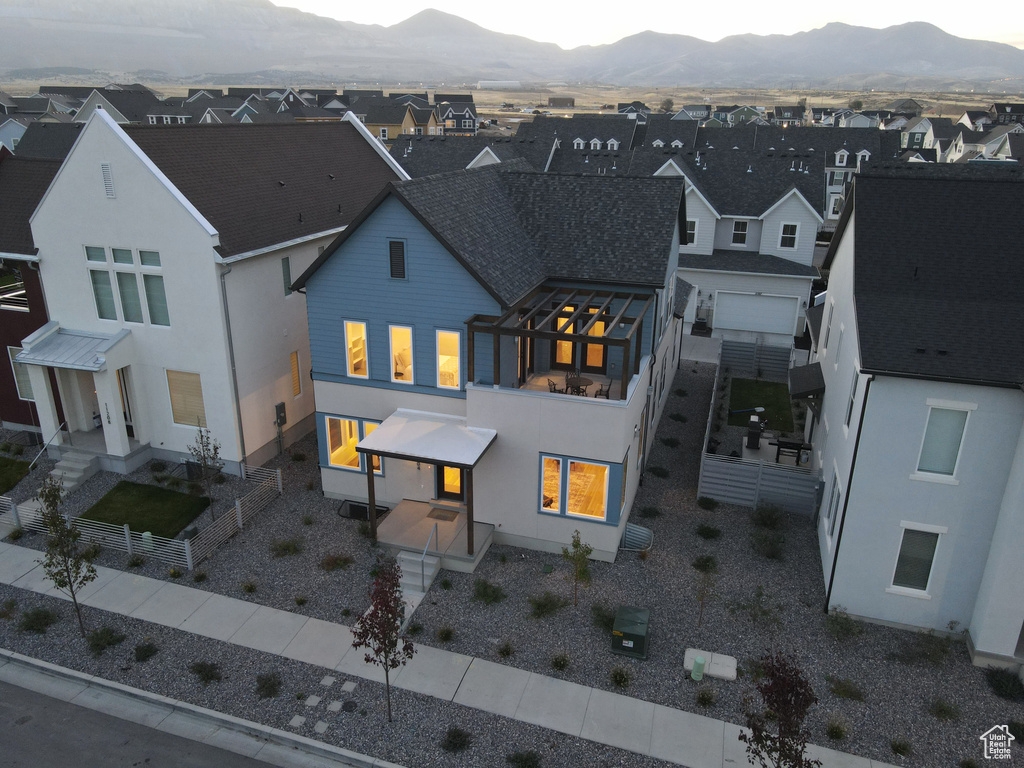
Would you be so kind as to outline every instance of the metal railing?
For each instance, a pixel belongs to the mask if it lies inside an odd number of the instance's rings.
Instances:
[[[66,421],[61,423],[57,430],[46,442],[30,464],[27,471],[31,471],[31,470],[42,454],[47,448],[51,441],[59,435],[63,431],[66,426]]]
[[[424,593],[426,592],[425,567],[425,559],[430,546],[431,541],[437,536],[438,525],[434,522],[431,533],[425,546],[420,558],[421,574],[421,588]]]

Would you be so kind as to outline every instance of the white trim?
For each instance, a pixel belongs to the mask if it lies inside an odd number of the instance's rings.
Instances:
[[[486,155],[493,159],[493,163],[487,163],[490,164],[500,164],[501,160],[493,151],[490,147],[484,147],[477,156],[476,156],[467,164],[466,169],[470,169],[478,167],[478,164]]]
[[[947,526],[939,526],[930,524],[926,524],[903,520],[900,520],[900,528],[905,529],[917,530],[923,532],[940,534],[947,534],[949,530]]]
[[[957,486],[961,482],[955,478],[955,476],[917,471],[908,476],[910,480],[936,483]]]
[[[541,453],[540,458],[541,473],[538,496],[538,510],[540,513],[553,515],[561,515],[562,497],[562,481],[566,459],[562,457]],[[557,461],[559,465],[558,472],[558,503],[554,509],[545,508],[543,504],[544,498],[544,480],[545,470],[544,463],[545,459],[551,459]]]
[[[699,226],[700,222],[699,218],[691,219],[687,218],[685,222],[686,227],[684,230],[684,240],[683,247],[697,247],[697,240],[699,233]],[[688,225],[691,221],[694,223],[693,236],[693,242],[689,243],[689,236]]]
[[[901,534],[897,554],[889,581],[889,586],[885,589],[887,593],[923,599],[931,599],[928,589],[931,585],[931,581],[938,553],[942,535],[948,533],[948,527],[923,524],[900,520]],[[938,536],[929,569],[927,582],[924,589],[917,589],[895,585],[893,582],[898,564],[906,530],[913,530],[926,533],[932,533]]]
[[[978,409],[978,404],[974,403],[931,398],[925,400],[927,406],[955,410],[972,411]]]
[[[720,220],[722,217],[714,206],[707,199],[685,173],[683,172],[683,178],[685,179],[686,185],[684,188],[684,199],[686,193],[692,190],[711,212],[714,216],[716,220]]]
[[[784,221],[780,223],[778,248],[781,250],[790,251],[795,251],[799,249],[800,233],[800,226],[799,222],[788,222]],[[782,241],[785,236],[785,227],[792,226],[796,228],[794,235],[794,244],[791,246],[785,246]]]
[[[934,403],[948,403],[949,401],[938,400],[926,401],[928,412],[922,434],[918,455],[918,460],[915,464],[915,470],[910,474],[910,479],[937,482],[950,485],[960,484],[956,477],[962,455],[962,450],[972,410],[977,409],[976,405],[972,408],[958,407],[955,402],[951,408],[947,405],[938,405]],[[966,416],[957,449],[956,460],[951,474],[921,470],[920,463],[932,411],[935,408],[965,412]]]
[[[793,187],[762,214],[756,218],[763,220],[790,197],[794,195],[802,202],[820,224],[824,222],[824,220],[817,210],[813,207],[796,187]]]
[[[435,353],[434,357],[436,384],[437,388],[442,389],[454,390],[458,391],[462,389],[461,382],[461,345],[462,338],[461,331],[439,328],[435,330]],[[440,350],[439,337],[441,333],[454,334],[458,341],[458,349],[456,357],[458,361],[457,376],[457,380],[455,386],[441,384]]]
[[[221,257],[215,254],[216,263],[227,265],[256,256],[262,255],[320,238],[330,236],[335,236],[347,229],[347,224],[339,227],[303,236],[228,257]]]
[[[675,163],[674,159],[669,159],[651,175],[657,177],[661,177],[665,176],[665,171],[670,168],[675,169],[675,175],[685,178],[685,174],[681,168]]]
[[[23,347],[19,346],[8,345],[7,349],[17,396],[19,400],[27,402],[35,402],[34,393],[30,392],[34,397],[25,397],[22,392],[21,383],[20,385],[16,365],[22,366],[27,377],[28,369],[27,364],[17,362],[15,358],[17,354],[23,351]],[[31,389],[31,380],[29,379],[28,385]]]
[[[703,272],[716,274],[735,275],[754,275],[766,278],[776,278],[799,279],[805,280],[812,282],[815,278],[809,275],[785,274],[777,273],[752,272],[733,270],[727,270],[693,267],[685,265],[679,265],[678,271],[695,272]]]
[[[926,591],[915,590],[913,589],[891,585],[885,589],[887,593],[910,597],[927,600],[933,599]],[[930,580],[930,573],[929,575],[929,582]]]
[[[402,180],[409,180],[411,177],[383,146],[370,132],[368,128],[358,118],[353,112],[349,111],[343,116],[342,121],[354,125],[357,131],[387,164]]]

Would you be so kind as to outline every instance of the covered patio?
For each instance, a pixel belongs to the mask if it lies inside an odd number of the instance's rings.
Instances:
[[[425,550],[430,553],[474,559],[477,534],[487,532],[488,527],[474,522],[473,469],[496,438],[496,430],[470,427],[464,417],[399,408],[357,444],[356,451],[366,455],[369,518],[371,537],[376,541],[386,535],[385,542],[406,549]],[[379,529],[376,513],[374,456],[431,464],[452,481],[453,490],[450,499],[425,501],[405,500],[398,504]]]

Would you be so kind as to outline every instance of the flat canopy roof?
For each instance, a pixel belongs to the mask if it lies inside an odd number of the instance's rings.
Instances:
[[[106,353],[131,333],[126,329],[112,335],[63,329],[55,321],[51,321],[22,341],[24,350],[15,357],[17,363],[96,372],[106,369]]]
[[[456,416],[405,409],[398,409],[357,445],[356,450],[361,453],[445,465],[467,469],[475,466],[496,437],[496,430],[466,426],[466,418]]]
[[[789,376],[790,395],[794,400],[822,394],[826,390],[820,363],[815,362],[808,365],[790,368]]]

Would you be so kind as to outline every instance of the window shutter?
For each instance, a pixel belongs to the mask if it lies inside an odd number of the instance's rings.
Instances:
[[[931,568],[939,534],[909,529],[904,529],[900,552],[893,581],[894,586],[923,590],[927,589]]]
[[[207,427],[200,375],[195,373],[166,370],[172,411],[172,418],[175,423],[193,427]]]
[[[405,243],[401,241],[395,241],[391,240],[389,244],[390,277],[396,279],[404,279],[406,276],[405,253]]]

